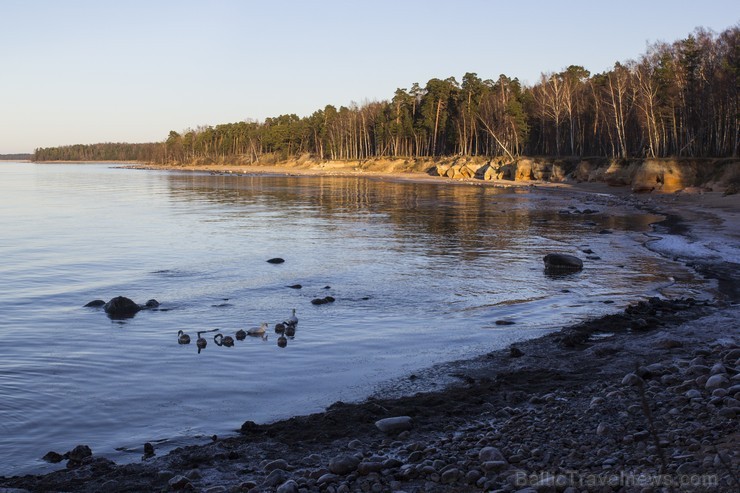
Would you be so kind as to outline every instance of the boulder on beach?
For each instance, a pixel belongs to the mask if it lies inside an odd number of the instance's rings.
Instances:
[[[551,271],[558,271],[573,272],[581,270],[583,268],[583,264],[582,260],[575,256],[566,254],[550,253],[543,258],[546,270]]]
[[[395,417],[391,417],[382,419],[375,422],[375,426],[381,431],[385,433],[399,433],[411,429],[412,425],[412,419],[408,416],[399,416]]]

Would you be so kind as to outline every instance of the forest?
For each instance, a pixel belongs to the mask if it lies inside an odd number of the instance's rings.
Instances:
[[[266,119],[262,122],[249,120],[170,132],[163,142],[139,144],[108,143],[35,149],[34,161],[67,160],[144,161],[161,163],[224,162],[255,163],[262,160],[284,160],[306,155],[322,160],[361,160],[385,158],[432,158],[442,156],[583,156],[601,156],[615,158],[688,157],[736,157],[738,153],[738,72],[740,68],[739,25],[718,33],[699,28],[686,38],[670,43],[654,43],[636,60],[618,62],[605,73],[592,74],[582,66],[572,65],[557,73],[543,73],[531,88],[506,75],[484,80],[474,73],[465,73],[461,80],[432,78],[423,86],[417,83],[396,90],[391,99],[337,107],[328,105],[303,118],[291,113]]]

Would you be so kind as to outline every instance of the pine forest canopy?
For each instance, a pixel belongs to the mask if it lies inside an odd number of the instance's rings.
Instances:
[[[686,38],[672,43],[653,43],[637,61],[619,62],[609,71],[593,75],[581,66],[572,65],[558,73],[542,74],[540,80],[529,88],[521,85],[518,79],[501,75],[497,80],[483,80],[474,73],[466,73],[459,83],[454,77],[429,80],[424,87],[415,82],[409,89],[398,89],[390,100],[338,108],[328,105],[303,118],[291,113],[267,119],[263,122],[249,121],[201,127],[181,133],[172,130],[163,143],[132,144],[112,143],[36,149],[34,160],[133,160],[165,163],[231,159],[251,163],[266,157],[287,159],[307,153],[319,159],[358,160],[389,157],[418,158],[442,156],[514,156],[522,155],[636,157],[729,157],[738,155],[738,79],[740,67],[739,26],[734,26],[719,34],[700,28]]]

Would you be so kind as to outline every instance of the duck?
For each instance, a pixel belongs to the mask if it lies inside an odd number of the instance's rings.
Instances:
[[[214,336],[214,342],[219,346],[223,346],[230,347],[234,345],[234,339],[230,336],[223,336],[223,334],[219,333]]]
[[[261,323],[260,327],[255,327],[251,328],[246,331],[247,335],[254,336],[262,336],[265,332],[269,324],[265,323]]]
[[[279,323],[275,325],[275,333],[280,334],[284,333],[286,328],[284,323]]]
[[[294,325],[290,325],[285,327],[285,336],[290,337],[294,337],[296,332],[296,328]]]
[[[237,340],[241,341],[245,339],[247,335],[247,332],[242,329],[239,329],[235,334]]]
[[[179,330],[178,333],[178,343],[181,344],[189,344],[191,341],[190,336],[182,331],[184,330]]]
[[[293,327],[297,326],[298,322],[298,320],[296,316],[296,308],[292,309],[292,315],[283,323],[287,326],[293,326]]]
[[[196,344],[199,351],[203,349],[207,346],[207,340],[201,336],[201,332],[198,332],[197,337]]]
[[[278,336],[277,343],[278,347],[283,348],[287,346],[287,338],[284,336],[280,336],[279,338]]]

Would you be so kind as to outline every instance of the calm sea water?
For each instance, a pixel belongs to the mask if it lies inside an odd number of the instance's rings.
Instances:
[[[433,364],[480,354],[593,314],[614,311],[636,297],[652,295],[673,277],[694,283],[685,272],[643,248],[639,242],[654,216],[599,213],[591,216],[558,214],[544,197],[528,191],[331,177],[224,176],[122,169],[106,165],[44,165],[0,163],[0,341],[0,475],[40,472],[64,466],[45,464],[40,458],[51,449],[63,453],[78,444],[89,444],[95,453],[122,462],[139,460],[144,442],[156,442],[159,451],[234,431],[246,420],[265,422],[320,410],[336,400],[360,400],[386,381]],[[217,347],[209,332],[206,350],[177,343],[177,333],[217,329],[232,337],[237,329],[285,320],[295,307],[300,322],[295,337],[282,349],[271,330],[266,340],[251,337],[230,347]],[[162,303],[160,311],[145,311],[126,321],[111,321],[103,311],[82,307],[90,300],[122,295],[141,303],[153,297]],[[588,246],[602,258],[587,262],[583,273],[552,279],[543,273],[542,256],[551,251],[577,253]],[[310,300],[330,294],[337,302],[315,307]],[[265,260],[279,255],[287,261],[274,266]],[[517,322],[511,326],[495,325],[501,318]],[[617,234],[598,234],[606,226]],[[300,290],[285,287],[301,283]]]

